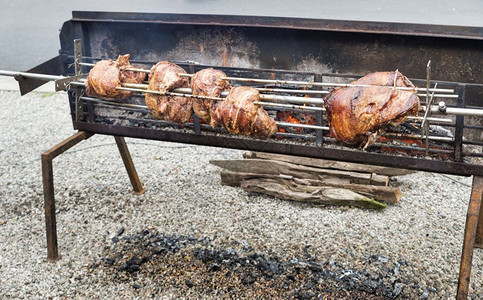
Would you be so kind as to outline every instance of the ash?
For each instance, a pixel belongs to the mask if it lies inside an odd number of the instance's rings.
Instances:
[[[138,295],[146,295],[147,290],[153,298],[164,291],[175,288],[174,297],[188,296],[243,298],[251,299],[256,298],[267,299],[271,298],[306,299],[324,298],[381,299],[410,298],[418,284],[400,276],[400,270],[406,266],[408,262],[400,261],[390,262],[388,258],[377,255],[366,256],[359,269],[345,268],[334,261],[320,261],[308,251],[309,245],[302,249],[301,257],[280,257],[274,254],[258,252],[248,245],[247,241],[232,242],[232,247],[220,245],[210,238],[204,237],[199,238],[181,235],[165,235],[153,229],[147,229],[132,235],[122,235],[124,227],[119,234],[107,241],[110,245],[105,247],[102,258],[90,266],[93,273],[107,273],[116,281],[130,284]]]

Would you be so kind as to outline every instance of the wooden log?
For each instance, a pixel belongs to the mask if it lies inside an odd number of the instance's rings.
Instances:
[[[312,167],[326,168],[368,173],[374,173],[379,175],[392,176],[397,176],[415,173],[418,171],[411,170],[394,168],[370,165],[329,160],[312,158],[276,154],[260,152],[244,152],[242,157],[249,159],[265,159],[281,161]]]
[[[368,173],[362,173],[346,171],[308,167],[280,161],[261,159],[246,159],[244,160],[216,160],[210,161],[210,163],[230,171],[236,172],[247,173],[272,174],[278,175],[282,174],[289,175],[300,178],[315,179],[320,180],[321,178],[336,177],[348,179],[350,183],[365,184],[369,184],[382,186],[386,186],[389,180],[388,176],[375,175]]]
[[[221,182],[223,185],[234,186],[241,186],[242,181],[253,179],[268,178],[276,180],[287,179],[293,180],[296,183],[302,185],[322,187],[323,186],[344,188],[376,200],[391,203],[396,203],[400,201],[401,195],[400,189],[396,187],[392,187],[368,185],[356,184],[350,183],[350,181],[346,179],[336,178],[324,178],[323,180],[307,179],[302,179],[291,176],[284,175],[262,174],[248,173],[232,172],[224,170],[221,173]]]
[[[354,206],[375,209],[383,209],[387,207],[387,205],[374,200],[346,189],[329,187],[318,187],[302,185],[297,184],[292,181],[283,179],[281,180],[270,178],[265,178],[261,179],[251,179],[242,181],[241,186],[244,190],[270,195],[281,199],[302,202],[312,203],[318,205],[337,205]]]

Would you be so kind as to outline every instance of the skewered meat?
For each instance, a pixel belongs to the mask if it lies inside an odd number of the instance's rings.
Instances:
[[[211,68],[201,70],[194,75],[191,80],[192,94],[196,95],[214,97],[219,97],[222,92],[231,88],[229,82],[226,80],[220,78],[226,76],[225,72]],[[214,129],[215,125],[211,116],[214,112],[218,103],[218,101],[198,99],[193,99],[193,109],[195,114],[200,118],[209,123]]]
[[[130,54],[120,55],[116,61],[110,60],[103,60],[96,63],[89,73],[86,83],[86,95],[93,97],[97,97],[106,100],[119,100],[127,98],[134,93],[130,91],[117,90],[116,87],[121,87],[121,83],[141,83],[145,78],[145,73],[141,72],[127,71],[126,68],[133,68],[129,63]]]
[[[168,120],[178,123],[187,123],[193,114],[192,107],[193,104],[191,98],[188,98],[176,96],[166,96],[146,93],[145,98],[145,102],[148,108],[156,118]],[[163,60],[152,67],[149,76],[149,90],[164,92],[169,92],[176,88],[188,87],[189,85],[188,78],[179,76],[179,73],[186,74],[186,71],[177,65]]]
[[[414,88],[415,87],[411,81],[407,77],[403,75],[398,71],[393,72],[380,72],[370,73],[352,82],[352,84],[363,85],[376,85],[387,86],[406,87],[410,87]]]
[[[231,89],[225,101],[221,101],[217,106],[214,114],[212,114],[213,121],[216,123],[223,124],[230,133],[249,135],[261,138],[267,138],[275,134],[278,130],[276,123],[261,106],[260,106],[252,102],[259,101],[259,93],[257,89],[249,87],[236,87]]]
[[[414,90],[406,90],[394,89],[393,86],[402,87],[415,87],[404,75],[397,71],[395,72],[378,72],[369,74],[351,83],[353,84],[376,85],[369,87],[350,87],[338,89],[333,91],[324,99],[324,103],[327,113],[330,132],[330,136],[346,144],[356,146],[360,145],[365,149],[376,141],[379,136],[383,133],[388,125],[396,126],[405,120],[407,116],[417,116],[419,107],[419,99]]]

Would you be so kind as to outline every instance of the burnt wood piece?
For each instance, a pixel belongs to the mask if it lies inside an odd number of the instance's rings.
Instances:
[[[285,162],[271,160],[253,159],[248,160],[212,160],[210,163],[233,172],[271,174],[280,175],[278,174],[288,175],[300,178],[311,179],[316,179],[318,180],[328,178],[341,178],[348,179],[350,183],[365,184],[370,184],[382,186],[387,186],[389,180],[387,176],[368,173],[361,173],[337,170],[315,168],[303,166]]]
[[[53,167],[52,163],[54,158],[60,155],[80,142],[89,138],[95,134],[92,132],[80,131],[48,150],[41,155],[43,181],[44,203],[47,243],[47,260],[52,261],[59,260],[57,237],[55,206],[55,198],[53,176]],[[116,135],[115,139],[122,158],[135,192],[141,194],[144,190],[140,182],[129,152],[123,137],[117,137]]]
[[[315,187],[334,187],[347,189],[370,198],[372,198],[378,201],[382,201],[392,203],[396,203],[400,201],[401,195],[400,189],[395,187],[377,186],[373,185],[353,184],[348,180],[337,178],[329,178],[322,180],[306,179],[302,179],[290,176],[286,176],[282,177],[278,175],[234,172],[226,171],[225,170],[221,172],[221,182],[223,185],[234,186],[241,186],[242,182],[251,179],[260,179],[267,178],[277,180],[285,179],[289,179],[300,185],[303,185]]]
[[[242,181],[241,186],[244,190],[254,192],[266,194],[282,199],[286,200],[311,203],[317,205],[347,205],[375,209],[385,209],[387,205],[376,201],[354,192],[347,189],[330,187],[318,187],[299,184],[292,180],[267,178],[258,178],[256,179],[250,179]]]
[[[473,180],[472,191],[468,208],[466,222],[463,244],[460,268],[457,293],[456,299],[467,299],[471,273],[473,253],[475,247],[481,247],[483,239],[483,207],[482,203],[483,193],[483,177],[479,176],[474,176]]]
[[[268,159],[289,162],[296,164],[313,167],[343,170],[359,172],[375,173],[379,175],[392,176],[400,176],[415,173],[418,171],[403,169],[378,166],[354,163],[345,162],[332,160],[318,159],[306,157],[294,156],[260,152],[250,152],[243,152],[243,157],[249,159],[255,158],[260,159]]]

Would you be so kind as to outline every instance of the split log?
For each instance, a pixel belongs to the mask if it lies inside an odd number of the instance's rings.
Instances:
[[[242,157],[249,159],[264,159],[288,162],[300,165],[323,168],[343,170],[359,172],[372,173],[388,176],[397,176],[415,173],[418,171],[411,170],[394,168],[370,165],[329,160],[312,158],[294,156],[259,152],[244,152]]]
[[[210,161],[210,163],[230,171],[236,172],[247,173],[272,174],[277,175],[284,174],[300,178],[320,180],[326,178],[334,178],[334,177],[347,179],[350,183],[361,184],[369,184],[381,186],[387,186],[389,180],[388,176],[366,173],[362,173],[329,169],[314,168],[281,161],[261,159],[247,159],[245,160],[216,160]]]
[[[241,185],[243,189],[248,191],[266,194],[282,199],[287,200],[312,203],[318,205],[345,205],[376,209],[383,209],[387,207],[387,205],[351,191],[347,189],[328,187],[318,187],[301,185],[289,180],[283,179],[263,178],[261,179],[251,179],[242,181]]]
[[[346,179],[336,178],[326,178],[322,180],[296,178],[292,176],[282,175],[246,173],[224,171],[221,172],[221,182],[223,185],[234,186],[241,186],[242,182],[245,181],[255,179],[267,178],[275,180],[289,179],[300,185],[314,186],[319,187],[335,187],[347,189],[378,201],[382,201],[392,203],[398,203],[401,197],[401,192],[399,188],[393,187],[380,186],[356,184],[350,183],[350,181]]]

